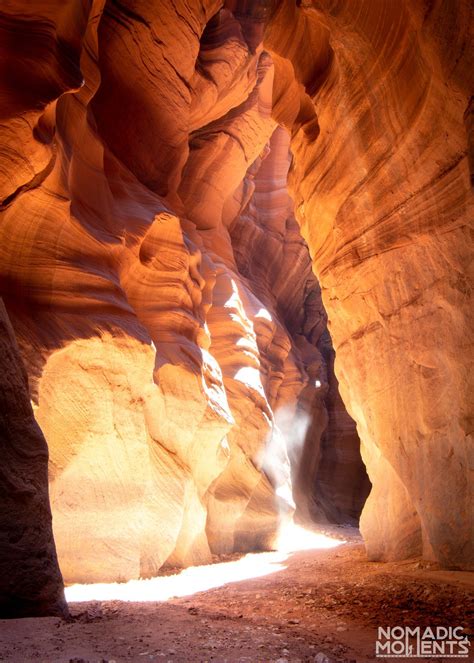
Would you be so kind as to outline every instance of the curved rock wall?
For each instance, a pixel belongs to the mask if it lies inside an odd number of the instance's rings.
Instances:
[[[282,81],[276,98],[275,117],[288,121],[281,112],[295,101],[293,89],[299,85],[301,110],[309,100],[320,125],[316,139],[313,120],[294,119],[292,147],[295,158],[290,181],[296,197],[297,218],[311,250],[336,350],[336,369],[344,400],[359,429],[363,456],[374,488],[362,514],[361,526],[370,559],[391,559],[422,553],[444,565],[470,568],[474,565],[472,404],[472,190],[470,184],[468,156],[469,98],[473,88],[472,7],[468,2],[436,3],[321,0],[294,7],[293,2],[283,2],[273,16],[266,39],[268,49],[276,51]],[[294,47],[309,31],[315,39],[326,33],[326,47],[309,63]]]
[[[307,249],[296,224],[286,186],[289,163],[289,134],[271,119],[275,64],[263,48],[263,17],[207,3],[206,8],[171,2],[109,2],[80,7],[73,3],[29,18],[40,52],[51,52],[47,78],[59,77],[37,97],[13,104],[8,119],[17,130],[16,112],[29,121],[30,143],[17,131],[11,159],[25,166],[6,187],[0,230],[2,290],[29,373],[37,418],[48,440],[54,531],[65,581],[112,581],[152,575],[163,565],[186,565],[210,560],[210,554],[270,547],[281,522],[292,515],[296,501],[301,518],[312,516],[314,476],[321,459],[319,441],[326,424],[327,369],[317,346],[326,324]],[[32,67],[29,43],[19,41],[14,55]],[[73,19],[77,34],[66,44],[61,33]],[[13,12],[8,18],[13,33],[27,34]],[[14,88],[10,95],[21,97],[22,89]]]
[[[357,424],[373,489],[363,514],[362,526],[370,558],[386,559],[422,553],[447,565],[470,566],[472,558],[472,501],[469,491],[468,378],[472,372],[457,354],[470,344],[467,223],[471,199],[467,155],[469,49],[465,48],[470,15],[467,3],[423,9],[418,4],[329,1],[272,3],[99,0],[35,6],[20,0],[1,9],[5,99],[1,129],[6,148],[1,173],[0,286],[28,371],[36,415],[50,446],[54,532],[66,581],[117,580],[154,574],[161,566],[206,562],[212,553],[270,547],[279,524],[293,512],[295,499],[300,517],[354,518],[367,493],[354,428],[337,397],[321,296],[298,225],[309,246],[330,323],[342,396]],[[292,148],[290,179],[297,212],[285,189]],[[18,77],[8,73],[17,62]]]

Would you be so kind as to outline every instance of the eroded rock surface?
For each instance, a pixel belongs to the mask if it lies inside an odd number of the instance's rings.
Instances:
[[[329,317],[342,396],[357,426],[373,490],[363,512],[362,527],[370,558],[387,560],[422,553],[448,566],[472,565],[472,450],[467,352],[471,345],[468,224],[471,201],[467,150],[470,50],[466,47],[471,16],[467,1],[421,10],[417,3],[269,2],[67,1],[59,7],[18,1],[1,8],[2,54],[7,68],[18,62],[19,76],[5,75],[1,127],[4,150],[0,231],[1,290],[27,367],[37,417],[50,446],[54,530],[63,574],[68,581],[106,581],[152,575],[164,564],[185,565],[209,560],[212,552],[269,548],[280,523],[296,509],[301,517],[356,518],[368,490],[358,453],[358,437],[338,395],[321,296]],[[295,206],[286,189],[288,168]]]
[[[362,515],[361,527],[371,559],[392,559],[419,553],[448,566],[472,567],[474,563],[472,404],[472,233],[473,203],[468,156],[472,135],[468,109],[473,86],[472,7],[465,1],[442,4],[407,2],[322,2],[303,2],[297,11],[291,2],[282,2],[268,29],[267,47],[276,52],[276,80],[282,73],[276,109],[281,122],[293,121],[294,166],[291,178],[299,223],[311,250],[336,351],[336,369],[344,401],[358,426],[364,461],[374,487]],[[304,58],[294,45],[303,39],[321,45],[316,58]],[[299,119],[310,98],[320,131],[314,132],[314,120]],[[294,103],[298,88],[300,105],[289,118],[286,110]]]
[[[82,89],[40,103],[57,105],[41,114],[36,99],[33,118],[40,126],[46,114],[54,120],[48,135],[32,130],[46,157],[29,163],[28,181],[9,185],[1,225],[3,291],[29,373],[38,420],[48,439],[54,531],[66,581],[111,581],[155,574],[162,565],[185,565],[208,561],[212,552],[270,548],[280,523],[293,513],[292,476],[301,516],[310,516],[315,469],[320,461],[319,439],[326,425],[327,370],[316,344],[325,328],[318,286],[285,189],[289,164],[289,135],[272,120],[274,64],[262,45],[264,23],[210,3],[204,11],[168,3],[120,3],[97,4],[83,21],[76,61],[85,81]],[[63,17],[45,15],[39,47],[47,49]],[[19,135],[16,161],[27,162]],[[65,69],[57,46],[55,70]],[[301,472],[302,447],[307,460]]]
[[[49,615],[65,616],[67,611],[53,537],[48,494],[47,466],[48,462],[47,444],[35,419],[29,399],[28,382],[13,332],[3,303],[0,299],[0,353],[2,369],[0,376],[0,436],[2,459],[0,470],[0,618]]]

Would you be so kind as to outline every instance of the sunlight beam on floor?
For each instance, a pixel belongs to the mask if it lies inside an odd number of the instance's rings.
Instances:
[[[159,576],[151,579],[133,580],[123,583],[75,584],[66,588],[65,593],[68,602],[102,601],[153,602],[188,596],[236,582],[258,578],[282,571],[287,567],[283,564],[291,553],[301,550],[311,550],[331,548],[346,543],[341,540],[333,539],[323,534],[310,531],[296,525],[292,524],[285,527],[280,533],[277,543],[277,550],[270,552],[250,553],[237,560],[202,566],[190,567],[175,575],[167,576]]]
[[[277,550],[288,553],[306,550],[331,549],[347,542],[345,540],[333,538],[325,534],[304,528],[292,522],[291,522],[281,529],[277,541]]]

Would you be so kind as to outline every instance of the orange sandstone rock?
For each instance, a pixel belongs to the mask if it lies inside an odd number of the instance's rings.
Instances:
[[[338,395],[322,297],[336,354],[335,367],[345,405],[355,421],[373,490],[365,506],[361,523],[370,559],[394,559],[422,553],[446,566],[473,566],[470,398],[471,319],[469,223],[472,213],[467,131],[471,130],[469,98],[473,67],[468,42],[471,9],[461,0],[424,10],[415,2],[349,2],[342,0],[264,2],[74,1],[54,5],[11,0],[1,11],[2,102],[0,177],[0,288],[28,373],[36,415],[50,447],[50,486],[56,543],[66,581],[118,580],[154,574],[163,564],[186,565],[210,560],[211,553],[271,547],[280,522],[296,510],[300,518],[355,519],[368,491],[358,453],[358,437]]]

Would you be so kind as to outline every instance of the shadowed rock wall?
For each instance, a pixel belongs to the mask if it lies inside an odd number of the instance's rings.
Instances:
[[[61,616],[67,615],[67,608],[64,598],[62,579],[58,566],[51,523],[51,512],[49,506],[47,474],[48,455],[46,442],[34,417],[29,398],[27,377],[20,358],[15,338],[2,301],[0,299],[0,353],[2,369],[0,376],[0,440],[2,460],[0,471],[0,495],[1,499],[0,522],[0,618],[31,616],[50,614]]]

